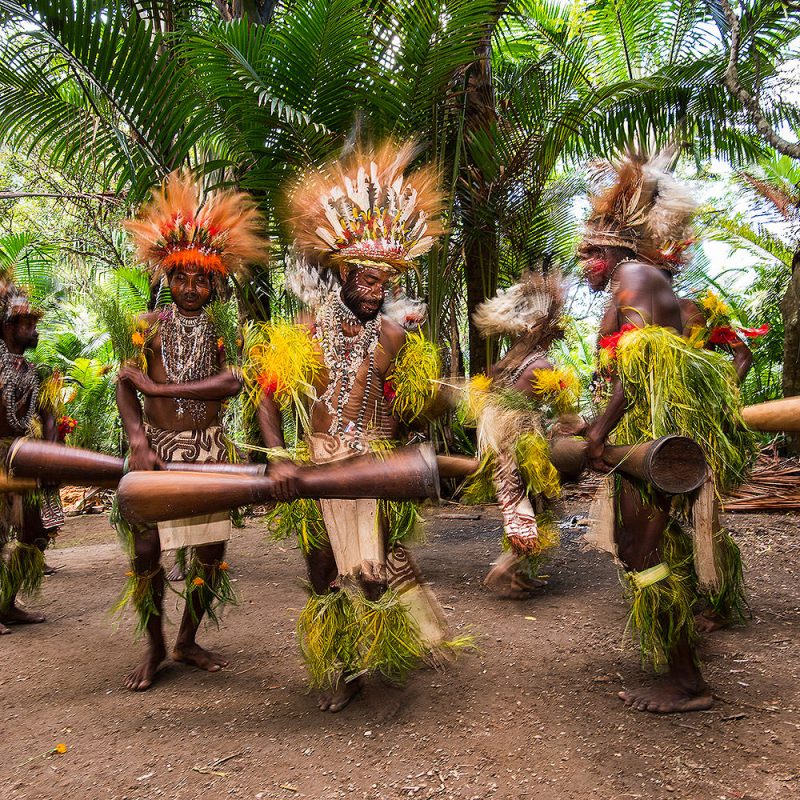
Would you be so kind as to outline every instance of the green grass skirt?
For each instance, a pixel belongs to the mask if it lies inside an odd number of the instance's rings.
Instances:
[[[377,601],[368,600],[359,590],[335,589],[321,595],[310,590],[310,596],[297,621],[297,632],[301,651],[307,667],[311,686],[319,689],[335,687],[342,677],[378,674],[396,683],[403,682],[411,672],[423,663],[443,663],[442,652],[474,647],[470,636],[438,644],[436,653],[432,651],[421,638],[417,625],[395,592],[389,588]]]
[[[744,425],[735,369],[723,354],[695,347],[669,329],[656,325],[626,332],[619,341],[613,365],[622,384],[629,407],[613,434],[614,443],[631,444],[673,434],[681,434],[693,439],[700,445],[715,476],[718,491],[729,491],[745,480],[757,451],[755,436]]]

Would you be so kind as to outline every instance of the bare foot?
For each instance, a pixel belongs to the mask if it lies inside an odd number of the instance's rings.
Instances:
[[[637,688],[633,690],[619,692],[618,696],[624,701],[625,705],[639,711],[648,711],[652,713],[679,713],[706,710],[712,706],[713,701],[710,689],[705,685],[695,691],[688,690],[669,679],[664,679],[654,686]]]
[[[529,599],[534,593],[547,585],[546,581],[535,578],[529,578],[517,571],[515,564],[499,561],[489,572],[484,581],[484,585],[503,599],[520,600]]]
[[[227,666],[228,662],[223,656],[204,649],[195,643],[191,644],[183,645],[176,644],[173,653],[173,659],[178,662],[189,664],[205,671],[214,672],[218,671],[223,667]]]
[[[43,574],[47,576],[55,574],[58,570],[58,568],[48,565],[50,564],[44,563]]]
[[[710,633],[720,629],[726,627],[725,621],[709,609],[707,609],[698,614],[694,618],[696,630],[702,633]]]
[[[43,614],[31,612],[27,612],[12,604],[9,608],[0,612],[0,618],[5,625],[12,624],[37,624],[45,622],[46,618]]]
[[[1,623],[0,624],[0,635],[4,635],[12,633],[11,629],[5,626]]]
[[[360,691],[362,687],[362,683],[360,678],[347,682],[341,677],[334,689],[321,694],[318,703],[319,710],[337,713],[347,706],[350,702]]]
[[[163,644],[156,645],[152,644],[148,646],[148,651],[141,663],[130,673],[125,678],[124,684],[127,689],[134,691],[143,691],[149,688],[152,684],[156,673],[159,666],[166,656],[166,652]]]
[[[167,574],[167,580],[171,582],[180,582],[185,580],[185,572],[177,562],[174,565]]]

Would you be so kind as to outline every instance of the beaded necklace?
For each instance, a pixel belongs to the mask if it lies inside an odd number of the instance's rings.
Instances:
[[[168,382],[179,384],[209,378],[218,371],[216,340],[214,328],[205,310],[195,317],[183,316],[174,303],[160,316],[160,328],[162,348],[162,357]],[[176,413],[179,418],[188,412],[196,422],[203,422],[207,412],[207,401],[184,398],[175,398]]]
[[[320,398],[332,419],[328,432],[331,436],[341,436],[345,433],[354,434],[348,445],[355,450],[363,449],[362,440],[370,387],[375,375],[375,351],[379,340],[381,328],[381,314],[365,323],[361,322],[343,301],[340,290],[333,293],[321,307],[317,316],[315,339],[319,342],[329,376],[327,388]],[[365,359],[368,359],[368,367],[362,400],[356,420],[345,425],[344,413],[353,390],[358,372]],[[345,335],[343,325],[358,327],[358,332],[353,336]]]
[[[0,382],[2,382],[2,396],[6,409],[8,423],[14,432],[21,435],[27,433],[36,410],[40,385],[39,379],[35,369],[30,368],[23,372],[18,369],[24,361],[23,356],[10,353],[4,341],[0,340]],[[18,413],[19,402],[27,403],[25,413],[20,417]]]

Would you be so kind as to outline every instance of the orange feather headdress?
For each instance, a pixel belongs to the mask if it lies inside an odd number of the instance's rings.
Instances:
[[[400,274],[413,266],[414,260],[428,251],[443,231],[439,218],[444,204],[437,173],[432,167],[419,168],[406,176],[404,172],[415,155],[415,145],[411,142],[399,145],[390,141],[373,151],[360,150],[341,161],[334,161],[319,170],[312,170],[304,174],[289,193],[287,220],[293,234],[298,253],[319,266],[337,267],[343,272],[354,266],[373,267]]]
[[[587,221],[583,239],[584,245],[625,247],[633,251],[637,256],[673,273],[677,273],[686,261],[686,250],[693,242],[691,222],[697,206],[685,187],[676,180],[666,167],[669,157],[666,153],[648,160],[639,155],[628,156],[616,165],[605,164],[595,171],[598,178],[612,177],[613,182],[611,186],[591,197],[592,211]]]
[[[222,285],[229,274],[246,276],[249,264],[266,261],[268,254],[268,241],[263,237],[264,223],[249,194],[228,190],[213,192],[204,198],[200,185],[187,170],[174,172],[157,188],[153,190],[151,200],[142,209],[137,219],[125,222],[125,226],[134,240],[137,257],[150,268],[154,282],[177,267],[195,265],[212,274]]]

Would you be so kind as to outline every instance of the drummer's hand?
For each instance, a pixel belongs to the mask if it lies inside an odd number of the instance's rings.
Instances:
[[[298,488],[297,481],[298,469],[294,463],[290,461],[279,461],[270,462],[268,477],[274,481],[275,500],[283,502],[295,499],[298,495]]]
[[[162,467],[162,463],[145,438],[140,441],[132,441],[128,461],[128,467],[130,471],[148,471],[157,470]]]
[[[587,466],[593,470],[602,473],[609,473],[612,469],[603,459],[603,452],[605,448],[605,442],[593,435],[591,431],[587,434],[587,440],[588,444],[586,453],[587,459]]]

